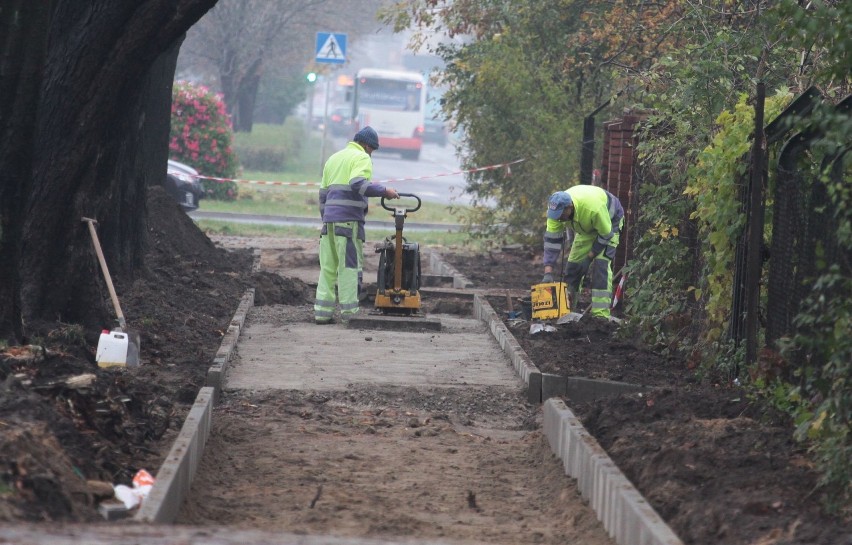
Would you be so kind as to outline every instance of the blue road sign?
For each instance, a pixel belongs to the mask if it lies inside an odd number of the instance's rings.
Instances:
[[[317,32],[316,37],[316,51],[315,62],[320,63],[343,64],[346,60],[346,50],[347,34],[341,33]]]

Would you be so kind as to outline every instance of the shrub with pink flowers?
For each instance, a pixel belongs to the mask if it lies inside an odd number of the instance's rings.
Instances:
[[[237,170],[237,158],[232,148],[233,133],[230,119],[221,96],[213,93],[208,88],[186,82],[175,82],[173,86],[171,118],[170,149],[170,157],[175,160],[192,166],[202,175],[220,178],[233,178]],[[228,181],[201,179],[209,199],[232,200],[236,197],[236,183]]]

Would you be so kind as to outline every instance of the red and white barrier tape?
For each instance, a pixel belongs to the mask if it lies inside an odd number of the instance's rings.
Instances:
[[[520,159],[510,162],[469,169],[423,176],[380,180],[373,181],[376,183],[390,183],[428,179],[456,175],[490,170],[494,170],[505,167],[507,170],[507,175],[511,175],[511,165],[522,162],[526,159]],[[308,187],[321,185],[320,183],[312,182],[292,182],[270,181],[251,180],[223,178],[201,175],[197,175],[196,178],[201,178],[218,182],[230,182],[260,185],[295,186],[301,186]]]

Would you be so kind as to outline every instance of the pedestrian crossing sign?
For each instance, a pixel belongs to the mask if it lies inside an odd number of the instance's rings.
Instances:
[[[343,33],[316,32],[316,51],[315,62],[321,63],[344,64],[346,59],[346,49],[347,35]]]

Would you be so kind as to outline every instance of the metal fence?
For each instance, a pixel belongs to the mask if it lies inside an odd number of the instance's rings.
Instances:
[[[754,149],[740,159],[748,166],[737,181],[741,191],[739,197],[748,225],[756,225],[759,231],[750,238],[746,228],[736,241],[729,335],[736,345],[746,344],[747,363],[753,363],[760,344],[776,351],[780,339],[808,332],[796,325],[795,318],[808,298],[814,293],[814,282],[819,273],[818,260],[825,268],[836,264],[846,276],[851,275],[849,257],[844,254],[836,236],[840,227],[820,174],[824,165],[813,164],[811,149],[824,136],[817,130],[796,132],[795,127],[807,126],[807,119],[825,99],[812,87],[795,99],[785,111],[764,127],[760,121],[759,148],[756,158]],[[638,213],[642,207],[639,189],[642,184],[656,184],[652,166],[643,170],[635,156],[639,119],[629,115],[605,124],[605,151],[603,155],[603,186],[623,198],[631,220],[628,228],[634,236],[627,236],[619,258],[625,262],[632,258],[638,234],[651,227],[649,220]],[[694,221],[684,218],[680,228],[680,237],[688,246],[693,261],[684,267],[691,268],[690,285],[698,285],[702,264],[697,228]],[[691,324],[680,324],[686,334],[698,333],[703,313],[700,303],[690,300],[686,311]],[[836,166],[830,173],[830,181],[845,183],[840,157],[830,157]],[[840,112],[849,112],[852,107],[852,96],[833,107]],[[763,216],[768,213],[772,216],[772,233],[763,233]],[[804,354],[793,355],[793,368],[804,364]],[[754,305],[756,290],[763,293],[761,308]],[[767,151],[774,151],[777,158],[771,165],[767,159]],[[825,297],[848,297],[850,294],[826,292]],[[627,167],[614,168],[612,162],[614,158]],[[757,328],[763,329],[763,342],[754,333]],[[770,178],[775,182],[770,195],[767,189]],[[760,169],[758,177],[754,175],[756,167]]]

